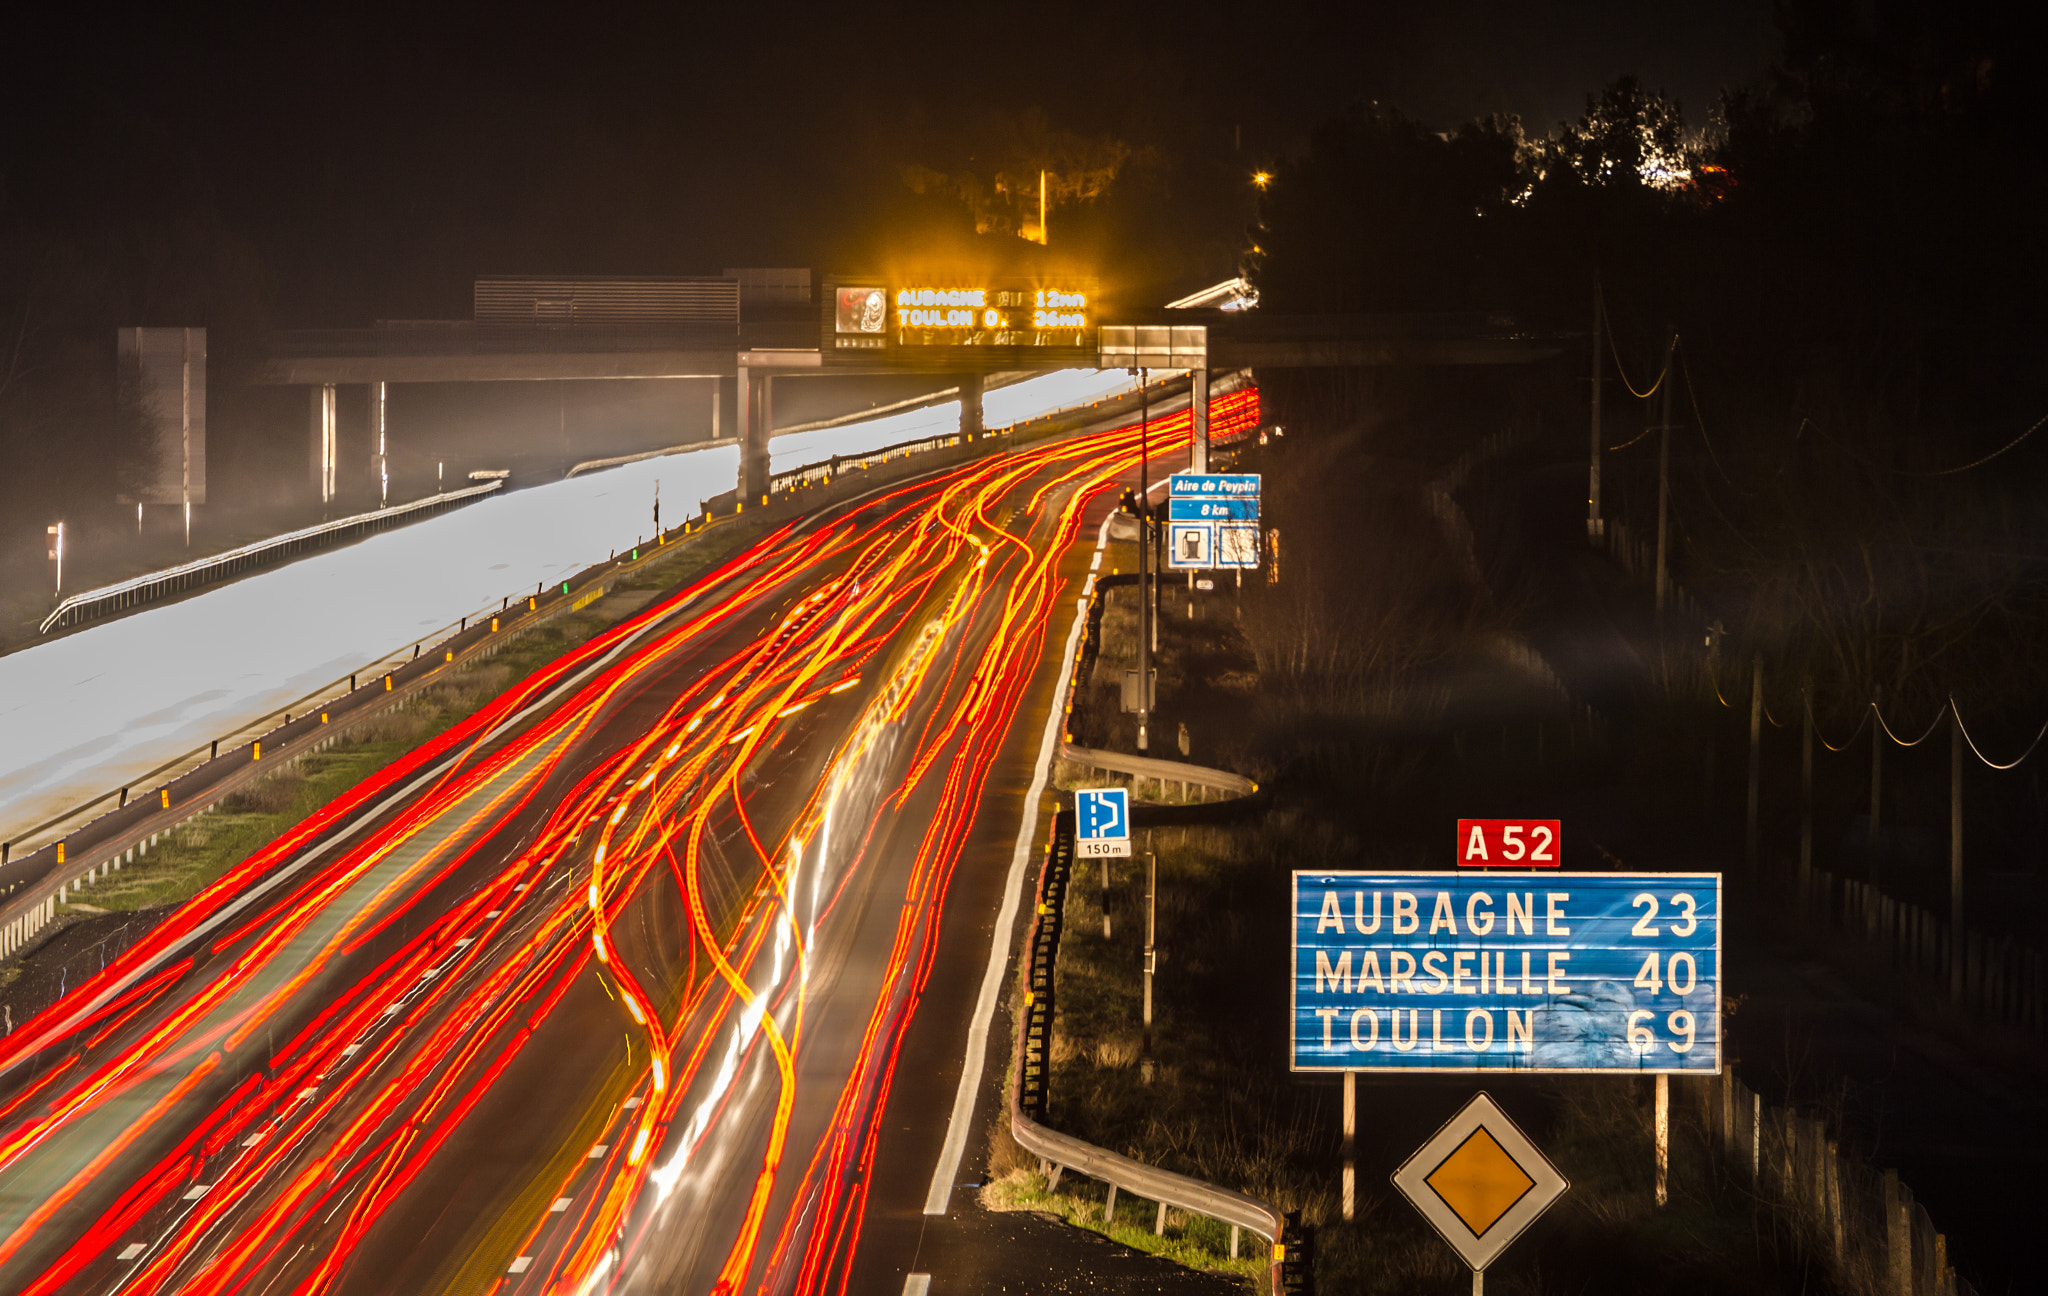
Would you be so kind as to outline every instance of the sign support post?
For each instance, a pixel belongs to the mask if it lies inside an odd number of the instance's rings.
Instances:
[[[1153,596],[1148,573],[1150,538],[1149,465],[1147,435],[1148,431],[1149,395],[1146,383],[1146,371],[1141,368],[1135,371],[1139,379],[1141,402],[1140,446],[1140,488],[1138,504],[1138,577],[1139,606],[1138,663],[1139,693],[1137,748],[1140,753],[1148,752],[1148,734],[1151,706],[1151,616]],[[1149,988],[1147,1017],[1149,1029]]]
[[[1666,1206],[1668,1199],[1669,1144],[1669,1074],[1660,1072],[1655,1077],[1655,1111],[1654,1120],[1656,1155],[1655,1200],[1659,1207]]]
[[[1343,1171],[1342,1176],[1342,1217],[1346,1222],[1355,1218],[1355,1176],[1356,1090],[1357,1072],[1348,1069],[1343,1075],[1342,1134]]]

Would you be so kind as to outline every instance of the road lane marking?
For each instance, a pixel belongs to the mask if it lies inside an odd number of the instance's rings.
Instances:
[[[117,1255],[117,1259],[121,1261],[132,1261],[140,1257],[147,1249],[145,1244],[139,1242],[130,1244]]]
[[[565,1212],[573,1202],[571,1197],[559,1197],[550,1205],[550,1213],[556,1213]]]
[[[515,1274],[520,1274],[526,1271],[532,1262],[532,1256],[518,1256],[508,1266],[508,1273]]]
[[[907,1275],[903,1291],[903,1296],[927,1296],[930,1285],[930,1275],[926,1273],[912,1273]]]
[[[1036,839],[1040,805],[1064,720],[1063,700],[1071,684],[1075,656],[1086,622],[1085,605],[1080,606],[1068,635],[1061,674],[1048,714],[1038,760],[1025,803],[1002,904],[992,937],[991,951],[969,1032],[964,1063],[943,1147],[930,1184],[924,1210],[925,1215],[947,1215],[951,1193],[965,1146],[984,1069],[990,1029],[1008,965],[1021,888]],[[1105,543],[1113,512],[1105,516],[1099,535]]]

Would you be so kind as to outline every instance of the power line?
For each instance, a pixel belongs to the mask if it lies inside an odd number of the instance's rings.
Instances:
[[[1618,348],[1611,326],[1611,316],[1604,316],[1603,322],[1614,360],[1618,376],[1628,390],[1639,399],[1647,399],[1656,394],[1668,374],[1668,365],[1647,391],[1637,391],[1628,378],[1619,355]]]
[[[1919,738],[1909,742],[1899,738],[1884,719],[1875,701],[1870,704],[1871,712],[1876,718],[1880,727],[1898,745],[1908,748],[1914,747],[1926,741],[1934,732],[1948,712],[1952,703],[1945,703],[1928,728]]]
[[[1957,726],[1974,754],[1987,766],[1996,770],[2008,770],[2021,763],[2031,755],[2044,736],[2048,736],[2048,723],[2044,723],[2042,729],[2019,757],[2007,763],[1994,762],[1984,755],[1969,734],[1961,719],[1959,709],[1955,713]],[[1949,708],[1955,709],[1952,697],[1949,702]]]

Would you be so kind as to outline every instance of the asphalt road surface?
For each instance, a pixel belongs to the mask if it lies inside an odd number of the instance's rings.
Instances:
[[[1109,429],[988,460],[806,517],[529,678],[484,711],[318,813],[245,863],[113,964],[0,1043],[0,1289],[16,1292],[660,1292],[897,1290],[921,1243],[911,1232],[947,1138],[962,1056],[1088,551],[1072,542],[1105,511],[1138,457],[1134,429]],[[1180,438],[1153,436],[1158,464],[1186,452]]]

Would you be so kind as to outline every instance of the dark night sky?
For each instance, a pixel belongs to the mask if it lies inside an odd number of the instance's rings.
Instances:
[[[1533,131],[1578,113],[1589,90],[1629,70],[1679,98],[1699,125],[1719,88],[1758,75],[1777,52],[1767,0],[1656,6],[1612,1],[1556,7],[1475,0],[1397,6],[1059,3],[969,7],[880,1],[805,9],[782,6],[475,8],[368,5],[193,15],[176,6],[116,13],[53,6],[14,13],[0,32],[0,93],[11,127],[0,147],[0,203],[59,228],[122,220],[169,225],[203,209],[257,251],[280,324],[459,311],[471,276],[486,271],[699,272],[730,264],[825,264],[876,242],[870,226],[902,198],[896,169],[986,109],[1045,107],[1056,126],[1154,143],[1220,173],[1296,145],[1317,120],[1351,103],[1379,99],[1442,127],[1487,111],[1518,112]],[[1247,149],[1231,154],[1232,127],[1242,125]]]

